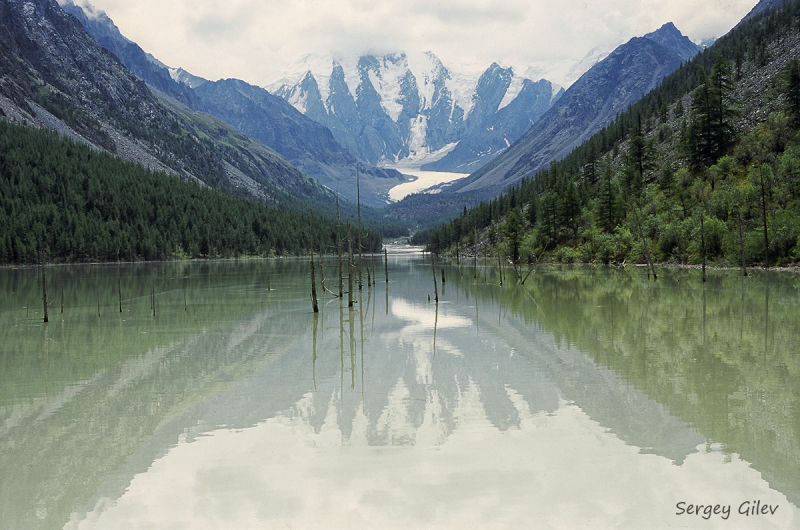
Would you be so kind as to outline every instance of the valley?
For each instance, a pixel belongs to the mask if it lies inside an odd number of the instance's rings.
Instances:
[[[578,63],[585,72],[565,88],[534,75],[536,68],[516,69],[495,63],[467,74],[448,67],[433,52],[308,56],[294,72],[264,88],[236,79],[208,80],[161,62],[123,35],[109,17],[86,2],[60,1],[90,35],[75,36],[76,27],[53,1],[39,0],[34,11],[8,9],[4,18],[10,36],[31,27],[30,14],[43,17],[51,25],[33,41],[43,50],[53,49],[53,43],[79,50],[87,60],[68,62],[49,59],[44,50],[35,60],[25,57],[19,43],[7,41],[8,57],[17,57],[29,75],[46,80],[38,89],[10,75],[0,95],[0,105],[5,115],[26,124],[49,128],[135,163],[271,206],[335,218],[337,207],[348,223],[355,222],[361,204],[366,225],[387,237],[432,228],[521,184],[610,127],[619,115],[702,49],[671,23],[641,37],[635,37],[608,53],[594,50]],[[131,69],[119,78],[146,81],[138,86],[115,84],[113,97],[99,98],[85,109],[81,109],[83,93],[105,94],[104,79],[85,68],[102,52],[117,54],[121,62],[105,70]],[[64,81],[76,76],[85,80],[83,86]],[[148,110],[137,115],[132,109]]]
[[[538,2],[500,3],[227,2],[80,0],[1,0],[0,5],[0,470],[0,527],[24,530],[150,528],[201,529],[616,529],[797,528],[800,523],[800,275],[800,0],[734,0],[724,3],[584,2],[580,9]]]

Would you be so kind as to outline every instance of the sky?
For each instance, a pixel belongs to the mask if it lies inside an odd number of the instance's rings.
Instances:
[[[299,65],[305,55],[349,57],[357,54],[432,51],[450,70],[464,74],[482,71],[494,61],[519,73],[529,72],[564,85],[574,80],[568,70],[593,51],[608,51],[631,38],[649,33],[670,21],[694,41],[718,37],[730,30],[756,4],[757,0],[471,0],[404,0],[400,2],[369,0],[88,0],[97,8],[105,11],[125,35],[164,63],[208,79],[237,78],[266,87],[288,74],[299,73]]]

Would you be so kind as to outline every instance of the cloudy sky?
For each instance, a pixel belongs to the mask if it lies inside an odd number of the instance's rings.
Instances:
[[[522,72],[531,69],[552,80],[562,83],[569,80],[568,69],[594,49],[607,50],[635,36],[643,35],[670,21],[694,41],[724,35],[756,4],[757,0],[451,0],[404,0],[400,2],[374,0],[89,0],[94,6],[107,12],[124,34],[165,63],[210,79],[234,77],[265,86],[296,70],[300,59],[308,54],[347,56],[358,53],[432,51],[452,70],[467,73],[484,69],[494,61]]]

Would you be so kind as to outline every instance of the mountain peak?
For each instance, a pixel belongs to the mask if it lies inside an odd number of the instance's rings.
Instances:
[[[99,38],[108,38],[128,43],[133,42],[122,35],[115,23],[108,16],[105,11],[96,8],[87,0],[57,0],[57,2],[63,10],[79,19],[84,27],[92,33],[96,40]]]
[[[645,35],[643,38],[650,40],[664,46],[679,55],[683,61],[687,61],[694,57],[702,48],[694,43],[687,37],[681,33],[679,29],[671,22],[667,22],[655,31]]]
[[[193,89],[198,87],[209,81],[198,76],[195,76],[181,68],[168,68],[170,76],[175,82],[185,85]]]
[[[678,29],[674,24],[674,23],[670,21],[664,24],[657,30],[654,33],[670,34],[675,35],[679,37],[683,37],[682,33]]]

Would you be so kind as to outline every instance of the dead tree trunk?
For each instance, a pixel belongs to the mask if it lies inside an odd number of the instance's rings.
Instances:
[[[503,284],[503,273],[501,257],[498,253],[498,266],[499,276],[500,286],[504,285]]]
[[[431,253],[431,258],[433,277],[434,287],[435,301],[437,305],[439,300],[438,297],[438,288],[435,267],[434,255],[435,254]]]
[[[352,244],[352,237],[351,228],[348,224],[348,252],[349,256],[348,273],[348,307],[352,308],[354,304],[353,297],[353,284],[354,262],[354,258]]]
[[[311,288],[312,309],[315,314],[319,312],[318,304],[316,287],[315,270],[313,250],[311,252],[310,268]]]
[[[337,194],[337,237],[338,259],[338,280],[339,278],[338,296],[341,298],[343,295],[343,282],[342,259],[342,250],[341,229],[341,225],[338,192]]]
[[[362,289],[362,230],[361,219],[360,196],[360,173],[357,165],[357,198],[358,220],[358,272],[357,270],[358,278],[358,288],[360,292]]]
[[[49,323],[47,302],[46,281],[46,275],[44,265],[44,260],[40,256],[41,264],[41,275],[42,287],[43,313],[43,323]]]

